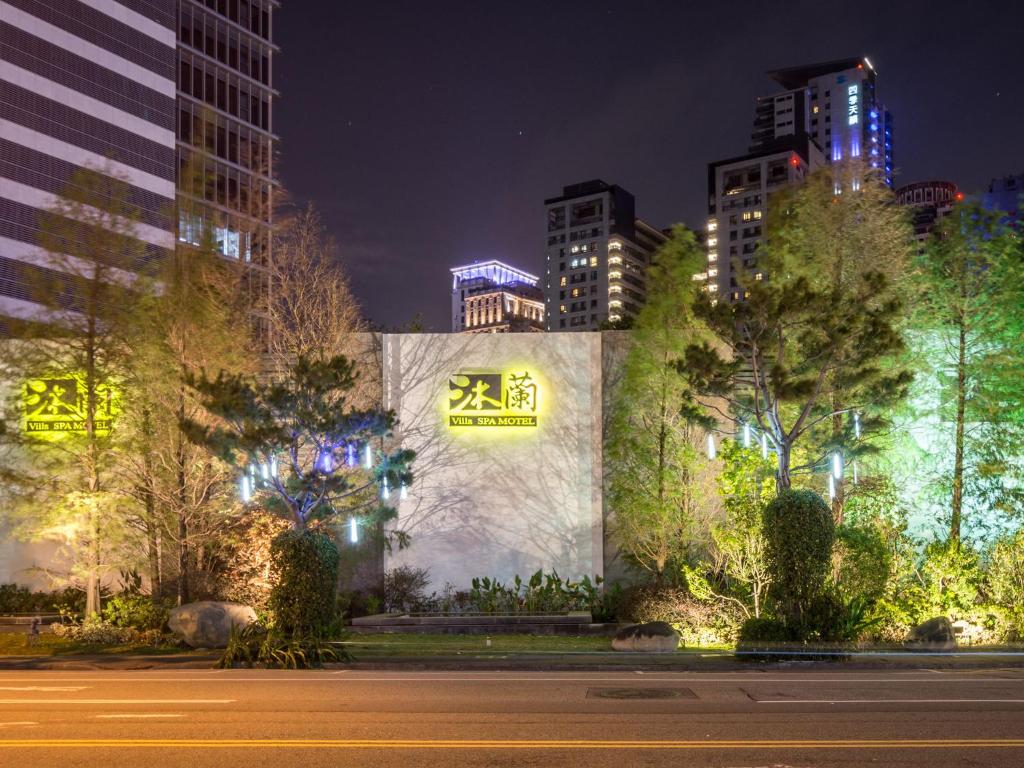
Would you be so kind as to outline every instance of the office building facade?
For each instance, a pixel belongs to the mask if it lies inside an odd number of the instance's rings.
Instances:
[[[538,285],[539,277],[496,260],[490,260],[452,268],[452,295],[451,332],[488,333],[531,332],[544,330],[544,309],[543,294]]]
[[[873,167],[890,187],[893,179],[893,123],[891,114],[876,98],[876,72],[867,57],[846,59],[772,71],[767,74],[785,90],[757,99],[748,154],[708,164],[708,216],[706,228],[707,271],[696,276],[716,300],[742,301],[747,292],[743,285],[769,277],[758,263],[756,251],[765,234],[768,198],[774,190],[797,183],[821,166],[856,158]]]
[[[224,257],[260,265],[270,258],[274,197],[273,164],[275,137],[273,130],[273,58],[278,49],[272,42],[273,12],[279,5],[273,0],[179,0],[178,5],[177,121],[179,192],[196,205],[192,210],[179,213],[178,241],[195,245],[210,241]]]
[[[52,255],[39,247],[39,219],[66,190],[77,169],[88,167],[125,181],[129,203],[138,209],[139,220],[134,228],[145,263],[163,257],[174,244],[173,208],[175,195],[176,4],[175,0],[63,0],[43,3],[30,0],[0,0],[0,315],[4,333],[12,333],[12,323],[48,319],[33,290],[57,266]],[[68,281],[67,305],[73,309],[79,284],[73,278]],[[112,265],[131,271],[141,266],[110,254]]]
[[[564,187],[562,195],[545,200],[547,225],[544,294],[547,331],[577,331],[598,330],[606,323],[616,323],[633,319],[645,301],[647,290],[647,270],[655,251],[668,239],[664,233],[635,216],[635,198],[623,188],[598,179]]]
[[[956,203],[965,197],[958,191],[956,183],[946,181],[924,181],[902,186],[895,191],[897,204],[910,210],[915,239],[920,247],[925,243],[939,219],[949,214]]]

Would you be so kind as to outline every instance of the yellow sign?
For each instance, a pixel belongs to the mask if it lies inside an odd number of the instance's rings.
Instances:
[[[62,377],[29,380],[25,385],[24,404],[25,414],[24,429],[27,434],[50,438],[63,434],[86,434],[87,403],[85,382],[78,376],[70,375]],[[96,387],[96,408],[94,416],[94,431],[99,436],[109,434],[115,409],[114,391],[110,386],[102,384]]]
[[[534,427],[538,426],[539,387],[536,378],[527,370],[519,369],[502,373],[485,372],[457,373],[449,378],[448,405],[448,423],[450,427]]]

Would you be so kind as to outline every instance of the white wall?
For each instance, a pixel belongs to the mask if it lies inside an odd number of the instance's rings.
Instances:
[[[398,502],[399,525],[413,537],[411,547],[387,556],[387,568],[403,564],[430,569],[433,590],[448,584],[465,589],[473,576],[492,575],[504,580],[542,568],[570,578],[603,573],[601,366],[601,334],[549,333],[539,334],[392,334],[383,336],[385,404],[397,412],[399,422],[397,435],[403,446],[417,451],[414,471],[417,477],[406,500]],[[458,372],[528,370],[541,385],[537,427],[468,427],[452,429],[448,425],[448,377]]]

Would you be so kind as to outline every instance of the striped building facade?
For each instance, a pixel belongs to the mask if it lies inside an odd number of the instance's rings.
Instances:
[[[173,210],[176,184],[176,0],[0,0],[0,320],[39,318],[41,307],[34,303],[31,286],[40,282],[34,274],[52,267],[50,256],[38,246],[40,213],[52,207],[56,196],[63,192],[77,167],[90,167],[117,176],[129,185],[129,200],[140,212],[135,234],[143,242],[146,260],[162,257],[174,244]]]

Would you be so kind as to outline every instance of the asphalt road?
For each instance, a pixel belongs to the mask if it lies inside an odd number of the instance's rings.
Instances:
[[[1019,768],[1024,765],[1024,668],[969,671],[755,671],[734,673],[329,671],[317,672],[228,671],[78,672],[0,671],[0,766],[208,767],[254,766],[713,766],[717,768],[866,766],[969,766]]]

